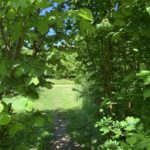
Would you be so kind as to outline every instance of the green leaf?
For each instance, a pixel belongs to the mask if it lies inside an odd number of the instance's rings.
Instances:
[[[140,121],[139,118],[130,117],[126,117],[126,120],[129,125],[135,125]]]
[[[0,125],[5,125],[9,124],[11,120],[11,116],[8,114],[4,112],[0,114]]]
[[[49,26],[48,28],[48,23],[46,23],[46,21],[41,19],[41,20],[38,21],[37,26],[37,30],[42,34],[44,34],[48,32]]]
[[[101,23],[96,25],[97,29],[101,30],[110,31],[114,28],[113,27],[109,20],[106,18],[104,19],[103,19]]]
[[[148,138],[144,138],[143,140],[139,141],[136,145],[135,149],[143,150],[146,149],[147,150],[147,147],[148,149],[150,139]]]
[[[9,128],[9,134],[14,135],[18,132],[24,129],[24,125],[21,123],[13,123],[15,124],[11,124]]]
[[[14,6],[13,7],[18,9],[19,7],[24,8],[28,7],[31,3],[31,0],[10,0],[10,5]]]
[[[127,75],[126,75],[123,80],[123,82],[125,82],[132,81],[135,77],[135,73],[131,73]]]
[[[0,114],[4,109],[4,107],[2,103],[0,103]]]
[[[0,75],[6,75],[7,73],[6,63],[3,61],[1,62],[0,63]]]
[[[147,7],[146,9],[150,16],[150,7]]]
[[[82,36],[81,36],[79,34],[75,36],[75,41],[81,41],[85,38]]]
[[[138,140],[143,140],[145,138],[143,133],[136,133],[138,134],[134,134]]]
[[[43,131],[41,135],[42,138],[49,136],[50,136],[50,133],[47,131]]]
[[[137,142],[137,138],[135,137],[128,137],[127,139],[126,137],[126,142],[132,145],[136,143]]]
[[[26,111],[31,112],[33,109],[33,102],[32,101],[28,101],[26,107]]]
[[[149,89],[145,89],[143,93],[144,98],[149,98],[150,96],[150,87]]]
[[[138,77],[142,77],[145,76],[150,75],[150,71],[148,70],[141,70],[139,74],[138,72],[137,75]]]
[[[12,105],[13,112],[19,113],[20,112],[25,112],[26,111],[26,107],[28,100],[26,97],[20,96],[15,96],[17,97],[9,98],[4,98],[3,100],[7,105],[10,104]]]
[[[80,23],[80,32],[81,36],[87,36],[88,35],[90,37],[94,34],[95,30],[95,29],[91,24],[89,21],[85,20],[81,20]]]
[[[140,51],[136,48],[133,48],[134,53],[135,52],[136,52]]]
[[[38,85],[39,83],[39,79],[37,77],[33,77],[33,79],[32,77],[29,83],[29,85],[34,84],[34,85]]]
[[[93,16],[91,11],[88,9],[81,9],[79,10],[78,11],[78,15],[83,18],[87,20],[88,20],[92,21],[93,20]]]
[[[50,5],[50,1],[46,0],[36,0],[36,8],[48,8]]]
[[[148,76],[148,78],[147,76],[145,80],[144,78],[144,83],[145,85],[149,85],[150,83],[150,76]]]
[[[35,120],[35,126],[38,127],[42,127],[44,123],[44,118],[40,116],[38,116],[34,118]]]
[[[12,32],[10,39],[11,38],[12,41],[19,40],[17,39],[21,36],[22,32],[22,22],[21,21],[19,22],[15,22],[12,29],[13,30],[13,34]]]

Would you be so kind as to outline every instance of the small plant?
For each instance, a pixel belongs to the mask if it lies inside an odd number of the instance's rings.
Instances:
[[[150,138],[149,134],[145,135],[143,130],[143,126],[140,122],[140,118],[128,117],[124,120],[120,121],[116,120],[116,121],[114,120],[110,117],[105,117],[100,120],[100,121],[96,123],[95,127],[99,128],[100,133],[104,140],[103,144],[100,145],[101,148],[105,150],[122,150],[127,149],[132,150],[138,150],[149,149],[150,147],[150,145],[148,141]]]

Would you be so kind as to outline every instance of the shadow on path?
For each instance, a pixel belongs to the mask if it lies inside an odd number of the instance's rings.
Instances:
[[[57,110],[53,112],[53,136],[51,142],[50,140],[47,146],[49,146],[44,150],[90,150],[91,131],[88,130],[90,129],[89,126],[88,119],[86,118],[86,114],[81,110],[83,109],[75,108],[77,109],[72,109],[63,111]]]
[[[70,120],[67,120],[64,118],[64,114],[60,112],[59,111],[55,117],[54,124],[55,129],[54,130],[54,136],[52,141],[51,142],[52,147],[50,148],[53,150],[81,150],[81,148],[79,144],[72,143],[74,142],[72,140],[67,129],[68,124],[70,123],[68,121]]]

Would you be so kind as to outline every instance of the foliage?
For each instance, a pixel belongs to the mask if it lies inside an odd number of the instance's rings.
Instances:
[[[56,1],[42,0],[26,0],[22,1],[14,0],[1,0],[0,3],[0,137],[1,135],[0,144],[0,149],[16,149],[29,149],[34,148],[43,149],[42,145],[42,135],[44,131],[45,125],[47,118],[43,113],[33,108],[33,99],[37,99],[39,96],[38,91],[40,87],[52,88],[52,83],[47,79],[52,76],[53,72],[55,71],[53,65],[58,64],[57,60],[62,64],[59,58],[51,58],[51,54],[57,56],[58,50],[54,50],[58,48],[58,42],[62,40],[64,32],[63,29],[64,24],[64,20],[67,16],[67,13],[58,7],[65,1],[57,0],[58,8],[54,5]],[[59,33],[59,38],[57,34],[52,36],[48,34],[51,27],[57,33]],[[49,8],[50,6],[52,10],[50,12],[45,9]],[[64,58],[66,58],[65,52],[63,52]]]
[[[148,141],[150,137],[149,136],[144,134],[143,131],[143,125],[138,123],[141,121],[137,118],[131,117],[127,117],[125,120],[121,121],[115,121],[110,117],[108,118],[104,117],[104,118],[99,121],[101,122],[97,122],[96,125],[103,136],[104,137],[105,135],[105,139],[104,144],[101,145],[101,148],[104,149],[116,149],[120,150],[127,149],[138,149],[136,150],[145,149],[149,149],[150,147]]]
[[[93,16],[93,20],[89,20],[76,22],[76,28],[78,28],[78,34],[74,37],[78,56],[77,59],[80,63],[78,67],[78,82],[83,86],[82,95],[84,98],[84,104],[86,107],[89,103],[90,116],[94,117],[97,121],[104,116],[110,116],[114,119],[109,122],[112,122],[109,127],[113,127],[113,123],[119,120],[125,120],[126,117],[132,116],[140,119],[143,124],[143,128],[142,132],[147,136],[149,136],[149,111],[150,101],[149,103],[150,93],[149,73],[150,67],[150,48],[148,42],[150,41],[149,34],[149,21],[150,17],[149,12],[149,8],[150,4],[148,0],[141,1],[139,0],[129,1],[131,0],[123,1],[114,0],[106,1],[99,0],[91,1],[77,0],[74,4],[74,9],[81,9],[83,8],[90,9]],[[101,149],[107,149],[106,145],[120,145],[120,141],[109,138],[109,135],[101,135],[101,140],[106,137],[106,141],[105,146]],[[103,145],[104,141],[99,141],[99,145]],[[136,149],[136,145],[132,145],[131,148]]]
[[[150,121],[149,117],[150,97],[150,49],[149,40],[150,28],[149,24],[150,16],[150,4],[149,0],[125,0],[127,1],[113,0],[106,1],[98,0],[72,0],[68,1],[62,0],[26,0],[22,1],[16,0],[1,0],[0,3],[0,134],[1,136],[0,143],[4,143],[1,149],[5,149],[9,144],[11,149],[28,149],[25,144],[20,147],[12,143],[19,142],[13,136],[17,137],[28,130],[26,123],[28,119],[32,116],[31,127],[35,128],[40,128],[43,124],[45,119],[39,111],[33,109],[32,100],[39,97],[38,93],[39,87],[52,88],[52,82],[48,79],[53,77],[58,78],[74,78],[78,74],[77,82],[82,85],[81,96],[85,99],[84,104],[84,108],[88,106],[88,118],[93,124],[93,129],[95,123],[105,116],[111,116],[100,121],[100,124],[106,133],[111,132],[105,126],[112,129],[113,135],[101,134],[103,140],[97,142],[97,145],[103,145],[102,149],[113,148],[123,148],[120,139],[122,135],[126,137],[125,145],[132,149],[149,149],[148,143],[149,137],[149,125]],[[139,132],[146,136],[144,139],[140,140],[141,145],[137,146],[136,143],[139,140],[133,136],[127,137],[126,127],[121,125],[123,121],[126,125],[131,121],[136,120],[135,118],[139,118],[143,127]],[[91,138],[98,135],[94,134]],[[136,125],[132,128],[136,129]],[[52,30],[55,33],[51,34]],[[116,126],[119,127],[117,131]]]

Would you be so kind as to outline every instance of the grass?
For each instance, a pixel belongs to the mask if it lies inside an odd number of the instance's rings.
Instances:
[[[65,80],[60,80],[52,79],[54,80],[49,80],[51,81],[55,83],[55,84],[52,89],[40,88],[39,89],[39,99],[34,101],[33,100],[34,106],[34,108],[39,110],[46,114],[46,116],[51,120],[51,124],[49,121],[49,123],[45,122],[45,124],[41,127],[42,129],[43,130],[47,132],[47,130],[48,128],[50,136],[47,136],[49,137],[43,139],[43,142],[45,139],[45,145],[43,149],[51,149],[50,145],[48,144],[47,144],[49,140],[53,139],[52,138],[54,126],[54,119],[58,111],[67,112],[70,110],[75,109],[80,109],[82,106],[82,101],[78,100],[78,96],[77,92],[73,91],[73,88],[76,87],[76,86],[73,81]],[[38,149],[35,145],[35,148],[31,150],[36,150]],[[41,140],[40,142],[43,144],[44,144]],[[44,127],[47,127],[47,129],[46,128]],[[66,115],[67,117],[67,114]]]
[[[85,112],[82,108],[82,103],[81,99],[78,98],[78,93],[72,89],[77,88],[77,90],[79,86],[76,85],[72,82],[74,81],[64,80],[57,80],[55,79],[51,81],[55,83],[55,84],[52,89],[41,88],[39,89],[40,97],[37,101],[34,101],[34,107],[39,110],[45,112],[49,112],[53,122],[53,120],[58,112],[61,112],[61,116],[62,115],[65,121],[66,119],[68,123],[67,128],[69,134],[74,142],[79,144],[81,145],[83,149],[88,150],[90,146],[90,141],[92,133],[90,122],[88,120],[87,116]]]
[[[50,79],[50,81],[57,85],[74,85],[74,81],[65,79]]]
[[[35,108],[41,110],[39,111],[43,111],[47,110],[48,111],[60,109],[61,110],[65,110],[75,108],[80,108],[82,105],[82,101],[78,100],[78,97],[77,92],[76,92],[72,90],[75,86],[72,81],[60,80],[52,80],[57,84],[55,85],[54,85],[52,89],[41,88],[39,89],[40,95],[39,99],[33,103]],[[64,83],[65,81],[65,85]]]

